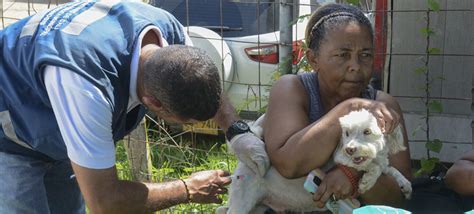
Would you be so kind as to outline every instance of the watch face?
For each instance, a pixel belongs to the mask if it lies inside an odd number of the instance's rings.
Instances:
[[[237,129],[243,130],[247,130],[248,129],[248,125],[246,123],[242,122],[238,121],[240,122],[235,123],[235,125],[239,128]]]
[[[235,121],[229,128],[226,133],[226,138],[230,141],[235,135],[244,133],[249,132],[250,132],[250,127],[243,121]]]

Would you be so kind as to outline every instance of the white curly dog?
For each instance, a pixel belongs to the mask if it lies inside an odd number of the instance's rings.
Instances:
[[[340,143],[335,151],[334,157],[334,161],[339,164],[345,165],[365,172],[359,182],[359,192],[363,193],[370,189],[375,183],[378,177],[383,173],[395,177],[402,191],[407,199],[411,194],[411,183],[396,169],[389,165],[388,154],[393,154],[406,149],[403,144],[403,136],[399,125],[392,134],[384,136],[377,124],[376,119],[373,115],[363,108],[361,111],[353,111],[339,119],[342,129],[342,135]],[[269,207],[278,212],[291,211],[301,212],[320,211],[328,210],[325,208],[318,208],[312,199],[312,195],[303,188],[305,178],[291,179],[287,179],[280,175],[274,167],[270,167],[264,177],[260,177],[253,173],[246,165],[239,161],[230,188],[228,208],[220,207],[215,213],[245,214],[250,213],[264,213]],[[252,130],[255,134],[260,136],[263,132],[261,125],[265,116],[261,116],[252,126]]]
[[[395,168],[389,165],[388,155],[397,153],[407,149],[403,144],[403,137],[401,125],[397,126],[393,132],[388,135],[384,135],[377,124],[376,118],[371,113],[364,109],[357,111],[353,111],[339,119],[342,129],[342,134],[341,141],[335,152],[334,159],[336,163],[351,167],[360,171],[365,171],[359,182],[359,187],[358,192],[363,193],[370,189],[375,183],[380,175],[383,173],[394,177],[398,183],[402,191],[406,198],[410,198],[412,190],[410,182]]]

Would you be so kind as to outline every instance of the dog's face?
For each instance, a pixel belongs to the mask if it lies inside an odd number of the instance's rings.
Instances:
[[[339,119],[342,131],[341,141],[335,153],[335,162],[361,170],[365,168],[377,155],[381,151],[385,149],[385,143],[383,134],[377,124],[376,118],[366,110],[364,109],[358,111],[354,111],[340,118]]]

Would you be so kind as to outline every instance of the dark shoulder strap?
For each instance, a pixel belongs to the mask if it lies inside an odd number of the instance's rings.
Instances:
[[[319,86],[317,78],[317,73],[315,72],[312,72],[308,73],[303,73],[298,75],[298,77],[302,82],[308,95],[310,101],[309,104],[309,114],[308,116],[311,123],[317,120],[321,117],[323,113],[320,99],[319,90]]]
[[[363,98],[374,100],[376,99],[377,90],[370,85],[368,85],[366,89],[361,95],[362,99]]]

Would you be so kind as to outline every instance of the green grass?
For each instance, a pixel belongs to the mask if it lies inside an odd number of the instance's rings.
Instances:
[[[154,131],[149,132],[150,146],[152,165],[151,181],[156,182],[161,182],[181,178],[186,178],[192,173],[197,171],[213,169],[222,169],[231,172],[236,167],[237,163],[236,157],[227,152],[227,145],[222,143],[225,139],[221,136],[209,136],[185,134],[164,141],[159,139],[166,139],[162,133]],[[132,175],[123,142],[117,143],[116,156],[117,157],[116,164],[119,178],[125,180],[132,180]],[[202,205],[192,203],[177,206],[159,213],[214,213],[215,209],[221,205],[216,204]],[[222,197],[225,202],[227,199],[227,194]]]

